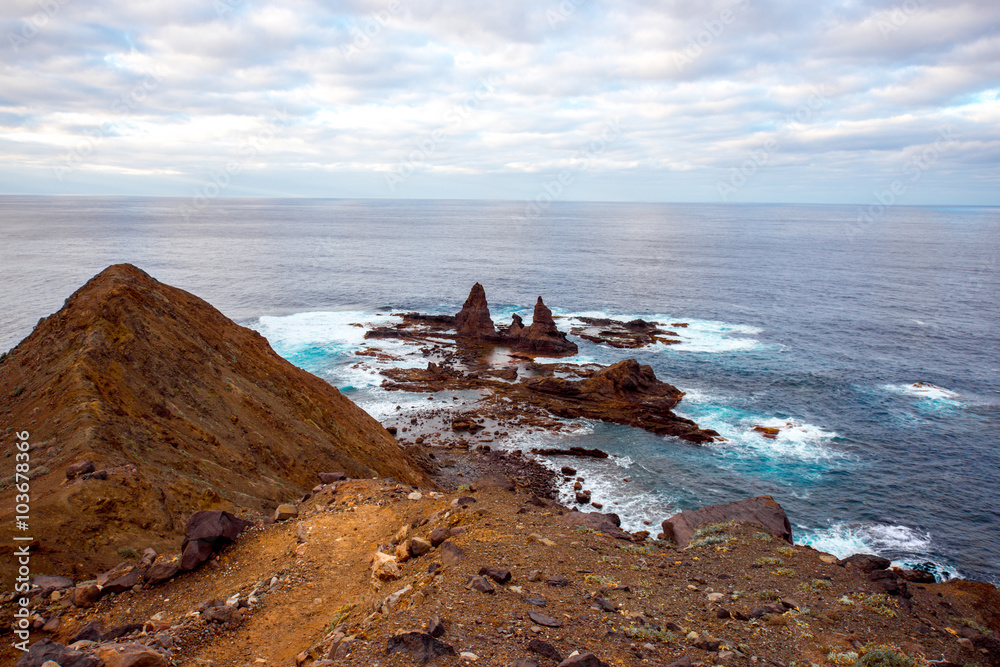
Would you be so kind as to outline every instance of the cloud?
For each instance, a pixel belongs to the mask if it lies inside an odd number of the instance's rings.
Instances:
[[[0,73],[0,146],[8,174],[23,174],[3,181],[9,192],[149,192],[185,195],[229,162],[243,165],[226,194],[259,193],[267,182],[282,183],[282,194],[323,196],[344,187],[330,185],[332,173],[357,196],[401,196],[386,185],[386,177],[409,165],[414,173],[402,188],[404,196],[467,196],[471,191],[499,198],[530,197],[542,179],[565,168],[610,120],[621,124],[622,133],[587,171],[601,186],[566,190],[566,198],[718,200],[715,184],[767,141],[779,146],[733,199],[864,200],[868,179],[890,173],[944,127],[952,126],[963,142],[926,174],[949,201],[1000,204],[995,164],[1000,136],[1000,4],[982,0],[937,5],[925,0],[837,0],[806,4],[775,0],[549,0],[488,5],[459,0],[355,0],[334,5],[318,2],[193,1],[55,0],[44,5],[18,0],[0,7],[3,58]],[[475,98],[486,80],[492,92]]]

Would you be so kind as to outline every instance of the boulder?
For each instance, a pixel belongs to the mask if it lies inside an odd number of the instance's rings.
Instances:
[[[102,588],[95,584],[86,584],[76,586],[73,591],[71,598],[71,602],[75,605],[82,608],[87,608],[98,602],[104,594]]]
[[[438,546],[448,539],[449,533],[447,529],[440,527],[436,527],[430,532],[429,537],[432,546],[436,547]]]
[[[456,331],[459,337],[473,339],[481,339],[490,340],[496,338],[496,330],[490,314],[483,286],[477,282],[473,286],[467,299],[464,304],[462,309],[456,316]]]
[[[95,464],[91,461],[80,461],[69,466],[66,470],[66,477],[68,480],[72,480],[83,475],[94,472],[96,468]]]
[[[886,570],[892,562],[888,559],[869,554],[854,554],[846,558],[837,561],[837,565],[843,567],[851,565],[867,574],[877,570]]]
[[[47,662],[51,661],[56,663],[61,667],[101,667],[102,663],[98,658],[82,652],[71,649],[64,645],[45,638],[29,646],[29,650],[21,655],[16,663],[16,667],[41,667]]]
[[[599,531],[614,538],[631,541],[632,537],[629,533],[620,528],[621,523],[619,515],[612,513],[607,513],[570,511],[561,518],[571,526],[581,526]]]
[[[738,521],[760,525],[776,537],[792,544],[792,533],[790,524],[784,511],[778,503],[770,496],[765,495],[725,504],[707,506],[699,509],[686,511],[676,514],[662,522],[663,535],[666,539],[674,541],[678,546],[687,547],[698,526],[709,523],[722,523],[730,521]]]
[[[182,544],[182,558],[179,566],[182,571],[193,570],[210,558],[212,554],[219,551],[236,540],[239,536],[252,522],[241,519],[226,511],[212,510],[197,511],[189,517],[185,529],[185,538]]]
[[[424,664],[440,656],[449,655],[455,655],[455,651],[452,646],[426,633],[420,632],[406,632],[393,636],[388,640],[386,654],[403,653],[408,654],[419,664]]]
[[[125,572],[119,572],[117,577],[109,581],[103,585],[103,590],[105,594],[117,594],[131,589],[136,585],[142,582],[143,569],[135,566],[130,566]]]
[[[96,652],[98,658],[104,662],[105,667],[168,667],[169,663],[164,656],[148,647],[133,643],[109,644],[99,647]]]
[[[321,483],[328,484],[345,480],[346,476],[344,472],[321,472],[317,474]]]
[[[380,552],[376,552],[372,557],[372,562],[371,566],[373,583],[377,586],[382,582],[400,579],[401,573],[397,560],[394,556]]]
[[[413,557],[419,557],[429,552],[432,548],[432,544],[423,538],[418,537],[414,537],[409,540],[408,549],[409,555]]]

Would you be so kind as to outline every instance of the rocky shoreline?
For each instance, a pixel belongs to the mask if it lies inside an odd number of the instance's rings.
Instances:
[[[470,392],[478,398],[453,409],[440,404],[378,423],[327,384],[278,357],[262,337],[235,324],[198,298],[160,283],[134,267],[114,266],[95,277],[0,362],[0,410],[33,429],[32,458],[45,468],[32,482],[36,526],[59,538],[30,544],[35,575],[29,591],[4,591],[0,604],[0,661],[20,667],[324,667],[332,665],[498,665],[520,667],[602,667],[607,665],[940,667],[1000,665],[1000,594],[993,585],[966,581],[936,583],[924,573],[892,569],[886,560],[865,554],[842,560],[793,543],[791,525],[777,501],[765,496],[679,513],[646,530],[628,533],[615,513],[602,513],[569,458],[556,472],[530,456],[607,457],[599,448],[503,451],[493,445],[516,429],[573,430],[575,418],[627,424],[698,446],[719,436],[671,412],[684,395],[632,359],[609,366],[537,361],[538,357],[566,357],[577,350],[539,297],[530,327],[515,316],[508,328],[493,325],[483,287],[477,284],[457,316],[405,314],[398,325],[366,331],[367,340],[390,338],[415,346],[427,360],[427,368],[393,369],[391,355],[375,348],[357,350],[358,363],[383,374],[385,389],[433,394]],[[592,320],[573,335],[624,349],[669,342],[672,334],[656,323]],[[571,488],[572,509],[555,501]]]

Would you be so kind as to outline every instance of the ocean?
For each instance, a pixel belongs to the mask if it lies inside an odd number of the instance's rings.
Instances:
[[[607,461],[574,461],[594,495],[635,531],[680,510],[767,493],[780,502],[789,515],[796,541],[842,556],[863,550],[930,569],[943,578],[960,576],[1000,583],[1000,331],[1000,209],[775,205],[556,203],[536,212],[519,202],[218,199],[193,215],[184,199],[0,196],[3,282],[0,291],[0,349],[10,349],[87,279],[112,263],[131,262],[163,281],[201,296],[238,322],[264,333],[279,354],[336,385],[374,416],[383,419],[396,405],[429,407],[425,397],[384,392],[378,375],[355,365],[363,331],[351,323],[390,321],[400,311],[457,313],[474,282],[484,284],[495,322],[507,323],[515,311],[529,320],[535,299],[541,294],[564,327],[584,315],[687,323],[681,344],[624,351],[581,341],[577,361],[608,363],[630,357],[653,366],[658,377],[687,392],[677,412],[721,433],[728,441],[702,447],[623,426],[583,421],[572,434],[531,433],[493,444],[513,449],[547,445],[598,447],[616,455]],[[782,426],[777,440],[763,439],[753,425]],[[411,356],[402,365],[426,363]]]

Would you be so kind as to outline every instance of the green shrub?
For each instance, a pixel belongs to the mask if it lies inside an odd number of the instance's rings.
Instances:
[[[855,667],[917,667],[917,661],[910,657],[900,653],[890,646],[884,645],[875,645],[869,644],[862,649],[862,656],[854,663]]]

